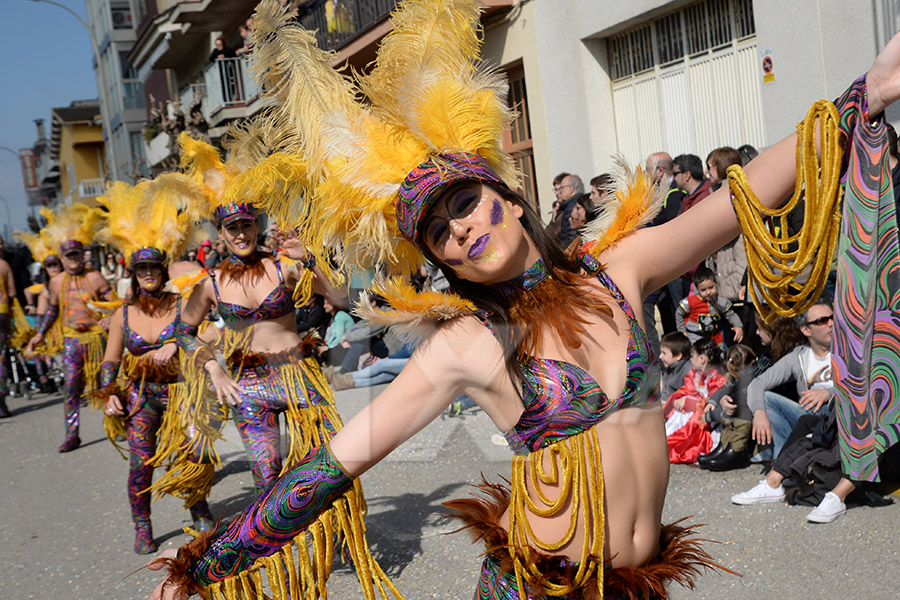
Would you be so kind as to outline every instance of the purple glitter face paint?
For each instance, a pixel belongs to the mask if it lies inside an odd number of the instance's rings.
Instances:
[[[503,206],[499,200],[495,199],[493,201],[490,218],[492,226],[497,226],[501,224],[504,220],[505,212]]]
[[[450,258],[445,260],[445,264],[449,266],[455,267],[463,265],[463,261],[459,259]]]
[[[490,234],[485,234],[477,238],[470,248],[468,252],[468,258],[473,260],[476,259],[483,253],[487,246],[490,238]]]

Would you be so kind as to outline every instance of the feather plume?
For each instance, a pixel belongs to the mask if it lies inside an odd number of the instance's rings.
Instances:
[[[614,157],[615,165],[611,192],[607,197],[602,213],[585,227],[582,238],[591,253],[597,256],[633,231],[648,224],[660,212],[668,190],[668,185],[663,183],[654,183],[648,174],[644,173],[640,166],[633,170],[620,154]]]
[[[14,237],[26,245],[29,249],[34,260],[38,262],[43,263],[46,259],[55,254],[55,250],[51,247],[52,242],[46,235],[42,229],[39,233],[35,233],[18,231],[14,232]]]
[[[167,292],[175,293],[183,295],[189,294],[193,289],[197,285],[209,276],[207,269],[198,269],[168,280],[164,289]]]
[[[68,241],[78,241],[84,246],[88,246],[94,241],[94,237],[101,226],[104,218],[102,213],[97,207],[89,207],[81,202],[70,206],[61,207],[55,212],[45,209],[41,209],[41,214],[48,220],[48,224],[43,230],[53,252],[58,255],[62,244]]]
[[[381,296],[389,303],[391,309],[372,308],[369,292],[362,293],[353,313],[370,323],[392,327],[404,340],[420,340],[426,338],[440,322],[463,316],[475,314],[476,308],[474,304],[456,295],[430,291],[417,292],[413,286],[404,282],[398,277],[376,279],[372,286],[372,292]]]
[[[109,186],[105,195],[98,198],[98,202],[106,209],[104,228],[98,233],[97,240],[112,245],[124,253],[130,263],[132,253],[142,248],[153,247],[164,251],[170,260],[174,260],[183,254],[189,245],[200,241],[198,222],[209,212],[209,196],[199,183],[187,175],[168,172],[151,181],[142,181],[133,186],[121,181],[115,182]]]

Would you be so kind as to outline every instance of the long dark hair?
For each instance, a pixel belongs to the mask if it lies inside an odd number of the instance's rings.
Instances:
[[[719,372],[723,374],[727,372],[723,362],[723,353],[721,347],[711,338],[700,338],[692,344],[692,351],[699,355],[706,356],[709,362],[709,366],[716,368]]]
[[[469,300],[479,309],[487,313],[503,349],[506,368],[514,381],[521,381],[522,376],[519,343],[524,333],[511,323],[510,312],[511,303],[499,294],[488,285],[469,281],[458,277],[455,271],[435,256],[423,242],[421,247],[428,260],[438,267],[446,277],[451,289],[460,296]],[[551,272],[564,272],[576,275],[581,272],[581,264],[564,253],[553,239],[547,235],[535,210],[524,198],[514,191],[487,183],[481,182],[504,200],[517,204],[524,210],[519,220],[527,234],[536,247]],[[574,286],[570,278],[560,278],[560,284]],[[541,325],[534,323],[528,323],[523,325],[537,327]]]

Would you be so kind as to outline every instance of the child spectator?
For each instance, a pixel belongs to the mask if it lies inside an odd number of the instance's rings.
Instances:
[[[755,354],[750,347],[738,343],[727,351],[725,364],[728,374],[728,382],[707,400],[706,411],[706,420],[713,429],[722,428],[719,445],[710,453],[699,457],[698,462],[701,467],[713,471],[722,471],[743,468],[749,465],[753,444],[751,437],[752,431],[752,413],[747,402],[747,388],[751,382],[759,373]]]
[[[669,451],[670,463],[695,463],[701,454],[709,452],[713,445],[711,429],[704,419],[705,406],[710,397],[726,383],[725,370],[722,361],[722,350],[711,338],[702,338],[693,344],[691,350],[691,362],[693,367],[686,376],[684,383],[669,399],[664,405],[664,413],[666,417],[666,432]]]
[[[687,337],[682,332],[671,332],[663,336],[660,343],[659,357],[663,365],[660,389],[660,398],[664,404],[672,394],[684,384],[685,378],[691,368],[690,356],[691,350],[691,345]]]
[[[681,300],[676,311],[676,325],[679,331],[686,334],[692,344],[703,338],[711,338],[718,344],[723,344],[723,337],[719,327],[723,316],[732,327],[735,343],[739,343],[743,338],[743,329],[741,320],[733,310],[731,302],[726,299],[718,297],[716,279],[714,273],[707,267],[699,266],[694,273],[693,280],[696,292]]]

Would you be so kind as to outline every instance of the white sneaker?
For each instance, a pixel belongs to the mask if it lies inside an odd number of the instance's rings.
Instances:
[[[780,485],[774,489],[769,486],[765,479],[759,482],[755,487],[745,492],[738,494],[732,496],[731,500],[734,504],[743,505],[751,505],[761,503],[779,502],[785,498],[784,488]]]
[[[846,504],[840,500],[838,496],[832,492],[828,492],[816,508],[806,515],[806,520],[817,523],[829,523],[846,513]]]

